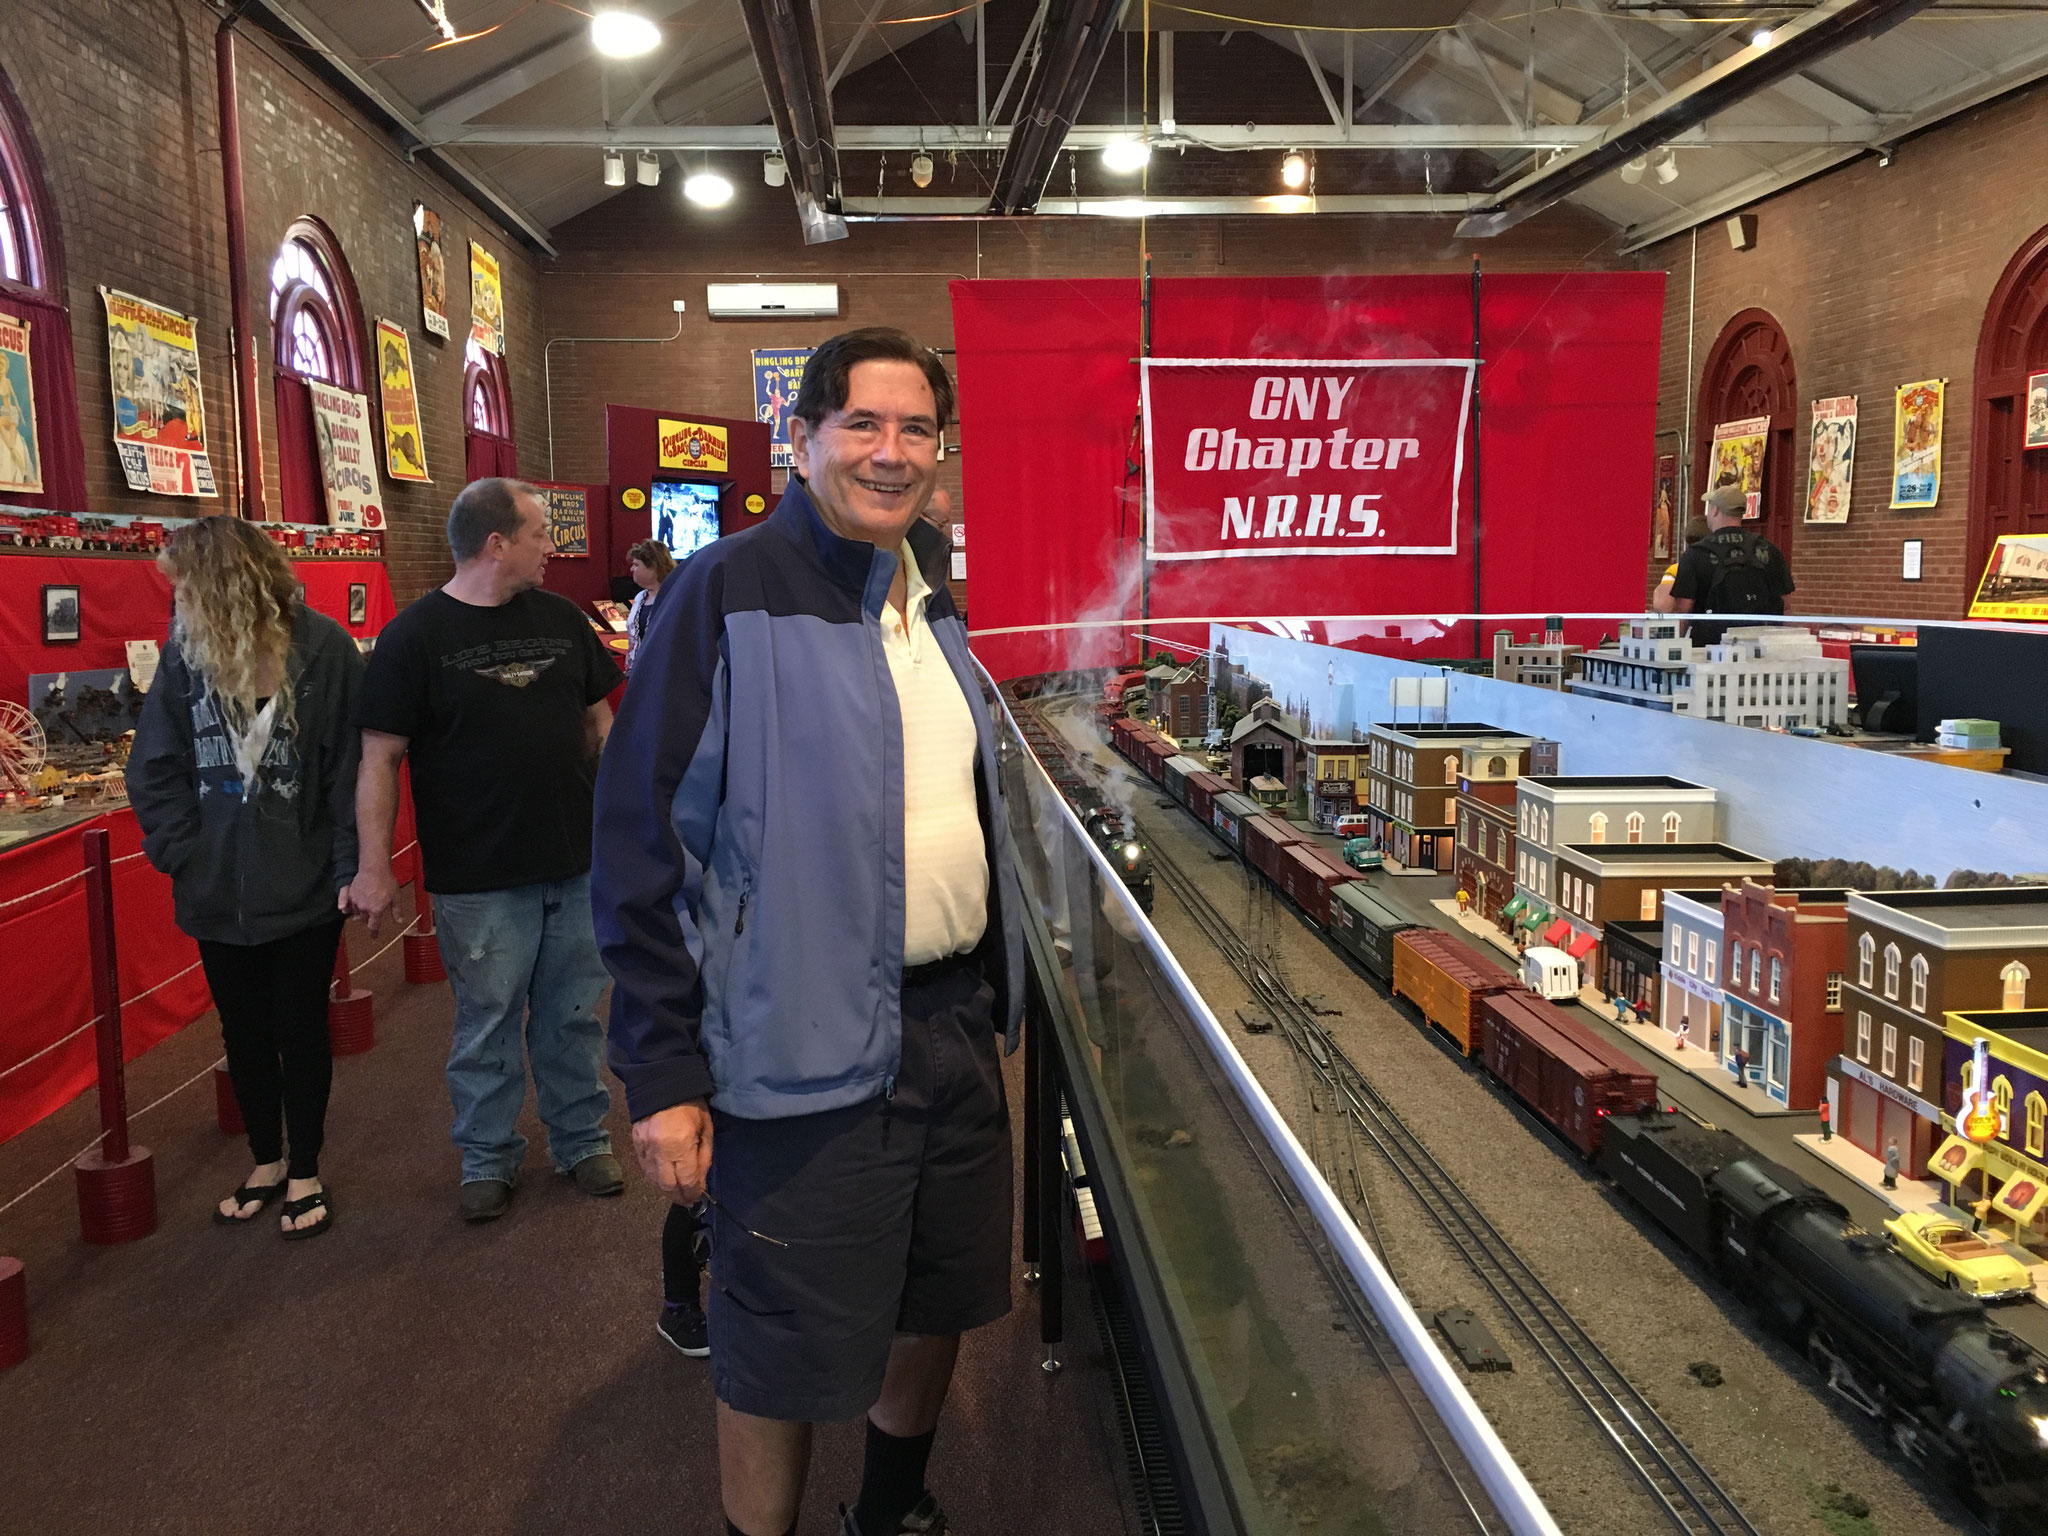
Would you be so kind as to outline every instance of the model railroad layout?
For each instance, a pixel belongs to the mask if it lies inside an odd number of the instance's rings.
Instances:
[[[1904,1458],[1951,1488],[2000,1536],[2048,1530],[2048,1358],[1993,1321],[1981,1301],[1949,1292],[1856,1225],[1837,1201],[1733,1135],[1656,1113],[1655,1076],[1512,977],[1468,947],[1428,975],[1441,933],[1396,917],[1348,869],[1299,898],[1284,851],[1310,840],[1191,761],[1178,755],[1149,725],[1112,718],[1110,742],[1390,992],[1433,996],[1437,1015],[1426,1026],[1498,1080],[1610,1178],[1819,1371],[1834,1394],[1882,1428]],[[1150,849],[1152,869],[1235,966],[1321,1079],[1589,1410],[1681,1528],[1690,1531],[1752,1531],[1751,1525],[1346,1058],[1308,1008],[1253,955],[1250,946],[1168,858]],[[1089,785],[1058,734],[1034,718],[1024,734],[1055,783]],[[1562,1085],[1606,1095],[1575,1128]]]

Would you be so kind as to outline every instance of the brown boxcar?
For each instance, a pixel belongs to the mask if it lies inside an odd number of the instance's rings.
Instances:
[[[1433,929],[1417,927],[1394,934],[1392,993],[1412,999],[1429,1023],[1443,1030],[1468,1056],[1481,1048],[1480,1001],[1486,995],[1507,991],[1528,991],[1515,976],[1449,935]]]
[[[1320,846],[1312,842],[1302,842],[1281,850],[1277,860],[1283,890],[1319,928],[1329,930],[1331,918],[1330,907],[1332,889],[1356,878],[1355,873],[1328,856]]]
[[[1217,795],[1230,792],[1228,782],[1212,773],[1204,771],[1188,775],[1187,783],[1187,797],[1189,810],[1206,825],[1211,822],[1214,799]]]
[[[1277,885],[1282,885],[1284,876],[1279,860],[1281,850],[1302,841],[1301,836],[1282,818],[1267,813],[1246,820],[1243,830],[1243,851],[1247,859]]]
[[[1590,1159],[1600,1153],[1607,1119],[1615,1116],[1636,1114],[1655,1107],[1657,1078],[1579,1023],[1532,994],[1507,992],[1488,995],[1481,1000],[1483,1058],[1488,1071]]]

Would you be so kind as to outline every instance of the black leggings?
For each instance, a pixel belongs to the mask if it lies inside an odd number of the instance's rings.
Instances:
[[[201,939],[198,948],[221,1023],[229,1070],[256,1164],[271,1164],[284,1157],[284,1126],[289,1125],[291,1150],[288,1178],[317,1178],[331,1078],[331,1058],[327,1025],[328,991],[342,926],[338,919],[268,943],[245,946]]]
[[[700,1292],[702,1226],[696,1208],[679,1204],[670,1204],[662,1234],[664,1302],[671,1306],[698,1305]]]

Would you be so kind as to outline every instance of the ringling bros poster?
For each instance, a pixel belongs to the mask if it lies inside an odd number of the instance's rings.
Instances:
[[[472,241],[469,246],[471,279],[471,337],[481,348],[501,357],[504,351],[504,318],[499,260]]]
[[[432,483],[426,464],[407,330],[386,318],[376,321],[379,384],[383,421],[386,469],[394,479],[419,483]]]
[[[1939,495],[1942,427],[1945,380],[1935,379],[1899,386],[1896,392],[1892,508],[1931,507],[1937,504]]]
[[[1809,480],[1805,518],[1806,523],[1846,523],[1849,515],[1857,418],[1857,397],[1851,396],[1815,400],[1812,405]]]
[[[100,287],[107,316],[115,443],[129,489],[167,495],[210,497],[217,494],[206,446],[196,326],[191,318],[126,293]]]
[[[1153,359],[1143,363],[1143,404],[1147,463],[1146,552],[1153,561],[1293,555],[1454,554],[1458,548],[1459,492],[1466,449],[1473,365],[1470,359],[1341,360]]]
[[[1713,429],[1711,454],[1706,491],[1737,483],[1745,494],[1745,519],[1756,519],[1762,515],[1763,471],[1770,421],[1767,416],[1717,424]]]
[[[729,434],[725,427],[661,418],[657,418],[659,468],[725,474],[729,465]]]
[[[0,492],[40,493],[43,485],[35,422],[32,374],[29,352],[30,322],[0,310]]]
[[[752,352],[756,419],[771,427],[770,450],[771,467],[790,468],[794,463],[789,434],[790,415],[812,348],[775,350],[757,349]]]
[[[447,311],[447,271],[440,215],[423,204],[415,204],[413,218],[420,282],[423,325],[427,331],[446,340],[451,334]]]
[[[337,528],[379,530],[385,527],[368,404],[364,396],[308,380],[330,523]]]

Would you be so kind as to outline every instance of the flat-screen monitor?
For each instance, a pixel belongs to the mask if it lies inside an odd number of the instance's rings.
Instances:
[[[720,487],[717,483],[656,480],[651,487],[652,538],[666,546],[679,563],[716,540],[720,535],[719,513]]]
[[[1915,647],[1894,645],[1851,645],[1850,656],[1854,689],[1862,730],[1874,733],[1916,735],[1919,728],[1918,707],[1919,654]]]

